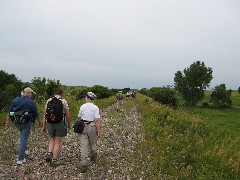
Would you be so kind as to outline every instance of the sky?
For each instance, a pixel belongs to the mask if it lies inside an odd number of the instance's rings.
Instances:
[[[103,0],[0,0],[0,69],[10,74],[14,74],[24,82],[30,82],[34,77],[38,77],[59,80],[62,84],[70,86],[87,86],[100,85],[110,88],[128,88],[138,89],[174,85],[174,79],[176,71],[182,71],[197,61],[204,62],[206,67],[213,68],[213,79],[210,84],[210,89],[224,83],[228,89],[237,89],[240,84],[240,68],[239,64],[240,56],[240,0],[234,0]]]

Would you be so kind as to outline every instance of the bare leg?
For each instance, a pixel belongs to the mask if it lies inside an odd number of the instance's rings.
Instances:
[[[56,137],[55,140],[55,142],[53,150],[53,159],[57,159],[58,156],[61,150],[62,142],[62,137]]]

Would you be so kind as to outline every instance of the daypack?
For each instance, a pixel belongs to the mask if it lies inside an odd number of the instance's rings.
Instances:
[[[29,117],[28,112],[23,111],[19,110],[18,110],[14,112],[10,112],[10,118],[12,122],[17,123],[25,123],[29,122]]]
[[[119,93],[117,94],[116,95],[117,100],[122,100],[122,94]]]
[[[64,118],[63,108],[63,104],[61,100],[55,97],[54,97],[48,102],[46,110],[46,121],[49,123],[57,123],[61,122]]]

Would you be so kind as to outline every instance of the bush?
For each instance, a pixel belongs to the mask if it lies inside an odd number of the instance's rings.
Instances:
[[[176,96],[176,91],[168,86],[169,87],[155,87],[150,89],[148,93],[148,95],[154,99],[156,101],[162,104],[170,106],[177,106],[177,100],[175,94]]]
[[[232,90],[226,90],[226,88],[225,84],[221,84],[221,85],[215,87],[211,95],[210,96],[210,103],[212,103],[214,107],[219,108],[223,107],[227,107],[231,105],[232,103],[231,99],[230,98]]]

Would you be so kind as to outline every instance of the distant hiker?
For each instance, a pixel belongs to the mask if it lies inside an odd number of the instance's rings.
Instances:
[[[239,85],[238,89],[239,95],[240,93],[240,87]]]
[[[50,138],[48,146],[48,152],[46,156],[46,162],[50,163],[51,166],[55,167],[57,164],[57,159],[62,147],[62,138],[66,136],[67,136],[67,129],[65,121],[67,121],[64,119],[67,119],[68,127],[69,131],[71,129],[70,114],[68,104],[66,100],[61,97],[63,92],[62,89],[58,88],[54,91],[54,96],[51,98],[47,100],[44,111],[43,122],[43,126],[42,131],[44,132],[48,131]]]
[[[88,167],[88,162],[89,146],[90,148],[90,159],[91,161],[95,161],[97,156],[97,147],[96,142],[100,137],[100,118],[99,109],[93,102],[96,97],[95,93],[89,92],[85,95],[85,104],[83,104],[80,108],[78,115],[78,120],[80,120],[84,121],[85,125],[83,132],[80,135],[80,142],[81,160],[80,165],[81,163],[81,172],[83,173],[87,171]]]
[[[18,154],[17,165],[21,165],[26,162],[25,155],[27,155],[30,153],[27,148],[28,144],[28,139],[30,132],[32,126],[39,115],[37,107],[35,102],[31,99],[33,95],[35,93],[31,88],[27,87],[21,93],[21,97],[16,97],[13,101],[9,111],[5,125],[8,129],[10,126],[10,120],[14,122],[15,127],[19,130],[20,134],[20,145]]]
[[[122,105],[122,100],[123,98],[122,91],[119,91],[116,95],[117,102],[116,107],[117,111],[120,111],[120,109]]]
[[[131,92],[127,92],[126,96],[127,100],[128,100],[131,94],[129,93]]]

